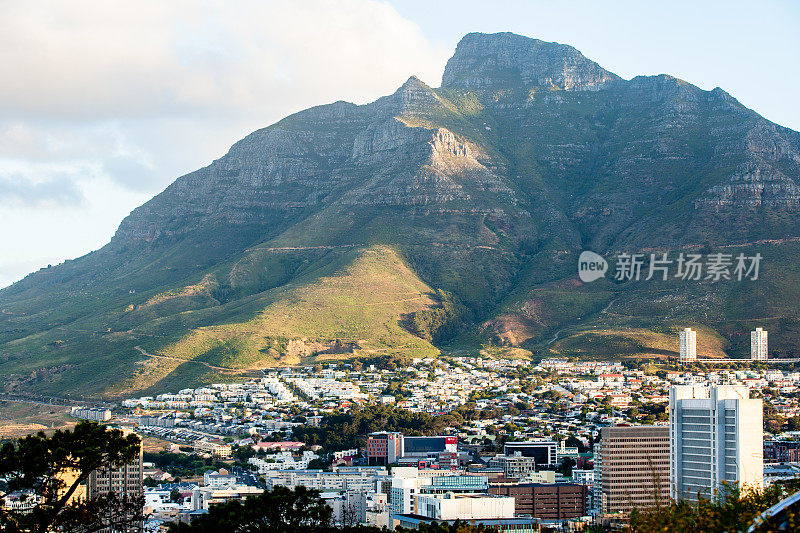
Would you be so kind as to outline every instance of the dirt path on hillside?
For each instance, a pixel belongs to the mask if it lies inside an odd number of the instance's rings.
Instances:
[[[211,365],[205,362],[188,359],[183,359],[175,357],[151,354],[145,351],[142,347],[137,345],[138,346],[133,347],[143,355],[152,358],[157,359],[161,359],[180,362],[181,363],[193,363],[202,365],[214,370],[231,371],[235,371],[237,370],[232,368],[226,367],[222,367]]]

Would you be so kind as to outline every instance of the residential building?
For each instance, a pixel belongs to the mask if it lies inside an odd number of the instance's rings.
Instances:
[[[645,509],[669,502],[670,493],[669,476],[670,445],[669,428],[665,426],[612,426],[601,428],[601,441],[596,445],[595,464],[595,487],[600,493],[600,506],[602,514],[628,513],[633,509]]]
[[[226,459],[230,458],[232,455],[232,450],[231,446],[220,441],[202,439],[195,443],[194,447],[197,451],[210,454],[215,458]]]
[[[233,486],[237,484],[237,480],[235,475],[229,473],[226,469],[223,468],[218,471],[209,471],[204,473],[204,486],[215,489]]]
[[[761,488],[763,484],[763,416],[761,399],[750,399],[748,386],[708,386],[673,386],[670,390],[669,408],[670,430],[670,472],[672,496],[677,499],[696,500],[700,497],[710,498],[716,494],[723,482],[741,487],[746,486]]]
[[[243,500],[250,496],[261,494],[264,490],[257,487],[242,485],[231,485],[223,488],[199,487],[192,491],[191,502],[191,510],[208,510],[211,505],[223,503],[233,500]]]
[[[679,333],[680,348],[679,346],[679,362],[683,363],[696,361],[697,357],[696,350],[696,332],[690,328],[686,328]]]
[[[143,495],[143,453],[140,441],[138,456],[128,464],[120,466],[108,466],[93,471],[88,478],[88,498],[92,500],[112,494],[118,497],[137,497]],[[142,524],[133,524],[125,527],[124,532],[138,532],[142,530]],[[123,429],[123,433],[127,434],[131,432]],[[115,532],[120,530],[115,528]]]
[[[537,461],[535,457],[529,456],[524,456],[518,451],[511,455],[498,455],[490,459],[489,466],[492,467],[502,468],[504,477],[515,479],[521,479],[536,471]]]
[[[751,360],[764,361],[768,360],[768,332],[760,327],[751,332]]]
[[[109,421],[112,417],[112,413],[110,409],[96,408],[89,408],[73,407],[70,414],[74,417],[86,420],[101,422]]]

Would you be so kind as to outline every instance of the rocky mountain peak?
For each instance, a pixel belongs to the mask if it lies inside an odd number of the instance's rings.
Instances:
[[[584,56],[571,46],[534,39],[511,33],[498,33],[494,34],[470,33],[459,42],[454,55],[447,63],[443,77],[442,88],[466,88],[470,89],[516,87],[544,87],[571,91],[598,90],[621,79]]]

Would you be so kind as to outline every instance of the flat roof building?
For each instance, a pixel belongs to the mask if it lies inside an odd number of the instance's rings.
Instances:
[[[665,426],[618,426],[601,428],[601,438],[595,458],[595,487],[600,493],[600,506],[603,514],[627,513],[634,509],[644,509],[667,504],[670,497],[670,447],[669,428]]]
[[[724,483],[735,486],[763,488],[763,405],[761,399],[750,399],[748,386],[675,386],[670,389],[669,406],[670,430],[670,478],[673,498],[694,501],[701,497],[708,498],[714,497]]]
[[[588,488],[584,485],[563,483],[555,484],[523,483],[521,484],[494,484],[489,487],[489,494],[514,497],[515,501],[515,513],[545,520],[563,520],[587,515]]]

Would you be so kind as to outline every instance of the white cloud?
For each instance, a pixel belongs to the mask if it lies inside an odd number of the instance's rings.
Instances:
[[[294,1],[95,0],[47,1],[7,0],[0,3],[0,155],[0,222],[25,221],[20,232],[30,237],[23,246],[17,237],[0,231],[0,287],[26,273],[6,267],[10,264],[27,265],[31,257],[72,257],[102,245],[129,210],[177,177],[217,158],[237,139],[294,111],[339,99],[364,103],[395,90],[412,73],[437,86],[449,51],[429,44],[417,26],[400,16],[389,4],[372,0]]]

